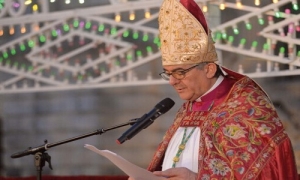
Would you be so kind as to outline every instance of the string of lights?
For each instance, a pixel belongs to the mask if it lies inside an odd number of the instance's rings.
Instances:
[[[3,75],[0,84],[0,93],[18,93],[93,88],[99,88],[159,84],[166,83],[149,71],[140,73],[139,69],[143,64],[153,63],[160,58],[160,41],[158,37],[157,18],[161,1],[157,0],[140,1],[118,0],[96,6],[88,6],[87,1],[69,0],[64,1],[46,0],[41,1],[27,0],[22,4],[17,1],[0,1],[0,71]],[[251,2],[239,0],[229,2],[224,0],[212,1],[197,1],[205,13],[207,17],[213,16],[212,7],[217,7],[221,13],[232,10],[245,12],[240,17],[236,17],[212,28],[211,27],[218,51],[227,51],[261,59],[264,63],[258,63],[254,71],[246,74],[252,77],[266,77],[300,75],[300,57],[299,38],[300,28],[299,24],[300,16],[297,1],[289,0],[273,1],[272,3],[266,4],[258,0]],[[66,10],[57,11],[51,7],[63,4]],[[74,9],[67,8],[75,3],[86,7]],[[242,64],[237,68],[240,73],[246,72]],[[281,64],[288,65],[288,68],[282,68]]]

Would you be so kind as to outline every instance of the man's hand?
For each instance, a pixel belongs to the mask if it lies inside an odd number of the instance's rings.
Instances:
[[[164,171],[156,171],[152,173],[160,178],[162,180],[167,180],[165,179],[172,180],[196,180],[198,174],[186,168],[182,167],[177,167],[179,168],[171,168]],[[130,176],[128,180],[136,180],[138,179],[134,179],[131,177]]]
[[[171,168],[164,171],[157,171],[153,172],[154,175],[166,178],[170,180],[196,180],[198,174],[188,169],[183,167],[178,167],[180,168]]]

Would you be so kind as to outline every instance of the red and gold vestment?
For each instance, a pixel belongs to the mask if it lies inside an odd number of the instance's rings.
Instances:
[[[283,126],[272,103],[267,95],[252,79],[226,69],[225,70],[228,74],[220,85],[214,90],[203,97],[203,101],[198,104],[187,102],[180,108],[172,125],[167,131],[154,156],[148,168],[149,171],[161,170],[161,164],[163,160],[165,152],[173,135],[180,126],[195,126],[201,128],[201,135],[199,144],[198,169],[198,180],[213,180],[226,179],[230,180],[237,179],[252,179],[269,180],[273,179],[284,180],[298,180],[297,171],[292,146],[289,138],[285,131]]]

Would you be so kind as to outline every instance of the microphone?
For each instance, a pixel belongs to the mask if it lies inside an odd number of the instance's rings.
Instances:
[[[118,144],[121,144],[127,140],[129,140],[143,129],[145,129],[154,122],[154,120],[171,109],[175,103],[172,99],[168,98],[166,98],[160,102],[148,113],[144,115],[140,118],[137,121],[137,122],[124,133],[122,135],[117,141]]]

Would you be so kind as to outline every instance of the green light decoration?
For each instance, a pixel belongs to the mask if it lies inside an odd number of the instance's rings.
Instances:
[[[252,29],[252,25],[250,23],[246,23],[246,28],[247,30],[251,30]]]
[[[4,6],[5,0],[0,0],[0,10],[4,8]]]
[[[105,28],[105,27],[102,23],[100,26],[99,24],[98,30],[99,32],[103,32]]]
[[[263,50],[269,50],[270,48],[269,44],[268,43],[264,43],[263,48]]]
[[[257,41],[253,41],[252,44],[252,48],[256,48],[258,44],[258,42]]]
[[[278,18],[283,18],[285,13],[278,11],[275,12],[275,17]]]
[[[128,30],[127,30],[123,32],[123,37],[126,38],[128,37],[130,33],[129,32]]]
[[[26,46],[23,44],[21,44],[20,47],[20,49],[22,52],[26,50]]]
[[[297,54],[298,57],[300,57],[300,51],[298,51]]]
[[[90,29],[92,24],[90,23],[92,22],[86,22],[85,27],[85,29]]]
[[[43,43],[46,42],[46,37],[44,35],[40,35],[42,36],[39,36],[39,41]]]
[[[234,37],[233,36],[229,36],[228,40],[230,44],[231,43],[234,41]]]
[[[0,62],[2,65],[3,60],[2,56],[1,58],[0,56]]]
[[[240,41],[240,45],[245,45],[246,43],[246,39],[244,38],[243,37]]]
[[[152,53],[153,51],[152,52],[152,47],[151,46],[147,46],[146,49],[148,53]]]
[[[6,60],[8,57],[8,53],[7,52],[3,52],[3,56]]]
[[[57,35],[58,35],[56,30],[52,30],[51,33],[53,37],[57,37]]]
[[[233,28],[233,30],[234,34],[238,35],[239,34],[239,30],[237,28]]]
[[[138,32],[134,32],[133,35],[133,39],[135,39],[135,40],[139,38],[139,36]]]
[[[258,18],[258,22],[260,25],[264,25],[265,23],[264,19],[262,18]]]
[[[33,40],[29,40],[28,42],[28,46],[31,48],[32,48],[36,45],[35,44]]]
[[[110,32],[112,34],[110,35],[115,35],[117,32],[117,28],[113,27],[115,28],[112,28]]]
[[[162,47],[161,46],[161,42],[158,42],[157,45],[158,48]]]
[[[83,80],[83,75],[78,75],[77,78],[77,80]]]
[[[158,44],[160,41],[159,37],[155,37],[153,41],[154,44]]]
[[[136,51],[136,53],[137,57],[141,57],[142,56],[142,52],[140,50]]]
[[[131,54],[127,54],[126,59],[132,61],[133,57]]]
[[[217,40],[221,40],[222,36],[222,33],[218,32],[216,33],[215,34],[215,39]]]
[[[73,22],[73,26],[74,28],[78,28],[79,26],[79,21],[78,20],[74,20]]]
[[[149,40],[149,36],[145,34],[144,36],[143,34],[143,39],[141,39],[145,42]]]
[[[281,47],[279,51],[281,53],[279,54],[284,54],[285,52],[285,48],[283,47]]]
[[[297,11],[298,9],[299,11],[299,7],[297,2],[294,2],[293,5],[293,9]]]
[[[63,26],[63,30],[66,32],[67,32],[71,29],[70,28],[68,24],[64,24]]]
[[[10,52],[12,54],[10,55],[15,55],[16,53],[16,51],[13,47]]]
[[[33,66],[29,66],[28,69],[28,71],[33,71],[34,67],[33,69]],[[25,64],[24,65],[25,67]]]
[[[227,34],[226,33],[222,33],[222,37],[223,39],[227,39]]]

